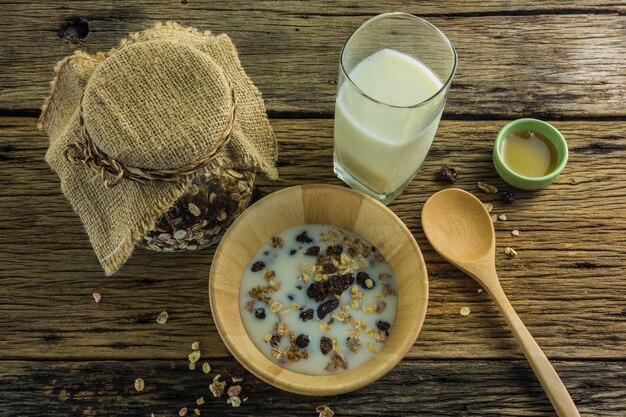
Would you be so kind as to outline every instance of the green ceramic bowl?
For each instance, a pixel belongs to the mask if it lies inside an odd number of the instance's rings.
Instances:
[[[493,151],[493,162],[497,172],[503,180],[514,187],[525,190],[535,190],[543,188],[549,185],[563,170],[566,165],[568,158],[568,149],[567,144],[563,136],[555,127],[541,120],[529,118],[523,118],[512,121],[501,129],[496,138]],[[527,130],[534,131],[544,135],[555,146],[557,157],[557,164],[555,169],[548,175],[540,177],[529,177],[523,176],[510,169],[504,162],[501,153],[501,145],[503,140],[512,133]]]

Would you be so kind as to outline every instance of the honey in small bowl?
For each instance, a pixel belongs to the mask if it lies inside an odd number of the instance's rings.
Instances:
[[[562,172],[566,165],[568,158],[568,148],[564,137],[555,127],[548,123],[537,119],[529,118],[521,118],[510,122],[501,129],[495,139],[492,156],[495,169],[502,179],[510,185],[523,190],[537,190],[545,187],[552,183]]]
[[[556,168],[558,161],[557,151],[553,143],[543,134],[530,130],[521,130],[513,133],[505,137],[501,145],[501,153],[503,161],[511,170],[524,177],[539,178],[550,174]]]

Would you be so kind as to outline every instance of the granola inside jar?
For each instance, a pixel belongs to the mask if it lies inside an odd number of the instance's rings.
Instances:
[[[218,242],[221,237],[230,225],[249,205],[254,185],[255,172],[249,170],[219,169],[207,173],[194,179],[188,190],[156,223],[154,227],[143,236],[136,244],[141,247],[157,251],[197,250],[205,248]]]

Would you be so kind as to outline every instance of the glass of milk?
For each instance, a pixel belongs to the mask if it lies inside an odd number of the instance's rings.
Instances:
[[[334,130],[334,172],[349,186],[370,195],[387,204],[394,200],[413,179],[423,162],[433,141],[457,64],[457,54],[451,43],[441,31],[427,21],[407,13],[385,13],[372,18],[360,26],[349,38],[341,52]]]

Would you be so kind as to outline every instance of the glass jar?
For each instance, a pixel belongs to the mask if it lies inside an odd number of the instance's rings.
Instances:
[[[218,242],[221,237],[233,221],[246,209],[251,200],[256,172],[247,170],[223,169],[218,168],[195,178],[187,191],[161,218],[157,220],[154,227],[135,244],[138,246],[159,251],[199,250]]]

